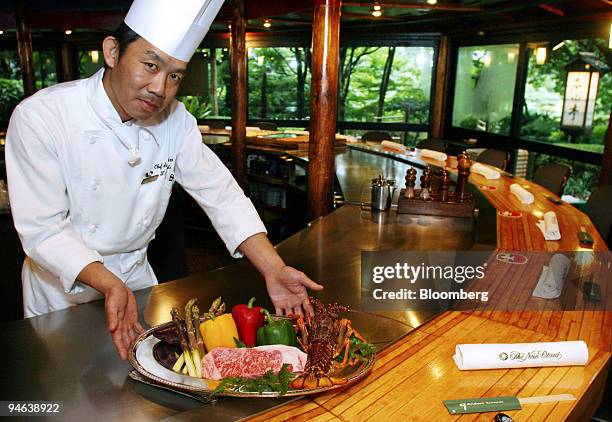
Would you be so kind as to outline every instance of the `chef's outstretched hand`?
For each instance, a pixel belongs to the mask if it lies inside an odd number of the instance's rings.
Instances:
[[[136,301],[133,294],[117,276],[103,266],[102,262],[92,262],[85,266],[77,276],[77,280],[97,290],[105,296],[105,311],[109,331],[116,349],[120,356],[123,360],[127,359],[129,349],[132,343],[138,335],[144,331],[138,320],[138,311]]]
[[[122,284],[115,285],[105,293],[105,308],[109,331],[116,349],[120,356],[123,360],[127,359],[128,352],[131,345],[138,335],[144,331],[138,320],[138,311],[136,301],[133,292]]]
[[[293,314],[302,315],[304,311],[308,314],[313,314],[313,309],[310,303],[307,289],[318,291],[322,290],[323,286],[317,283],[312,280],[302,272],[292,267],[285,265],[267,274],[265,278],[266,286],[270,297],[275,308],[275,313],[279,315]]]

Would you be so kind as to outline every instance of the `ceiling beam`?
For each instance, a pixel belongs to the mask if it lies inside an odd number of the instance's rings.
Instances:
[[[485,10],[483,7],[477,6],[442,4],[438,4],[432,5],[424,3],[398,3],[376,2],[376,3],[384,8],[403,9],[418,9],[441,10],[446,11],[469,12],[481,12]],[[358,7],[364,7],[371,8],[374,3],[372,2],[343,2],[341,6]]]
[[[539,4],[538,7],[542,9],[562,17],[565,16],[565,12],[561,9],[547,4]]]
[[[291,23],[291,24],[312,26],[312,21],[303,20],[291,19],[276,18],[272,17],[273,18],[260,18],[260,20],[268,20],[272,22]]]
[[[367,14],[351,13],[342,12],[341,17],[344,18],[346,17],[351,18],[356,18],[377,21],[394,21],[398,22],[402,21],[402,19],[394,17],[384,16],[375,17],[368,13]]]

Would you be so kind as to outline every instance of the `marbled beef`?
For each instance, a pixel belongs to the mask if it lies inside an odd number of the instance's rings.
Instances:
[[[255,377],[263,375],[268,371],[277,372],[281,369],[283,364],[288,364],[291,372],[302,372],[306,361],[307,355],[298,349],[294,347],[279,345],[270,345],[251,348],[216,348],[206,354],[202,360],[202,378],[217,380],[227,377]]]

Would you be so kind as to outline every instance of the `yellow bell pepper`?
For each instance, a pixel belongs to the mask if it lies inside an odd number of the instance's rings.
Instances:
[[[236,346],[234,338],[239,339],[238,331],[231,314],[226,313],[219,316],[213,316],[205,321],[200,325],[200,330],[207,352],[208,352],[215,348],[220,347],[235,348]]]

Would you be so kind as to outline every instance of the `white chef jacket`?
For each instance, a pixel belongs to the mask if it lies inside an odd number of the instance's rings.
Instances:
[[[196,120],[179,101],[175,101],[155,119],[122,123],[102,84],[103,69],[90,78],[61,84],[40,91],[19,104],[11,117],[6,140],[6,162],[10,200],[15,225],[27,257],[22,268],[24,311],[26,317],[45,313],[103,297],[96,290],[75,280],[82,269],[91,262],[100,261],[133,291],[158,283],[146,256],[147,246],[163,218],[175,180],[201,205],[233,256],[240,257],[237,247],[248,237],[266,230],[254,207],[226,168],[213,152],[203,144]]]

